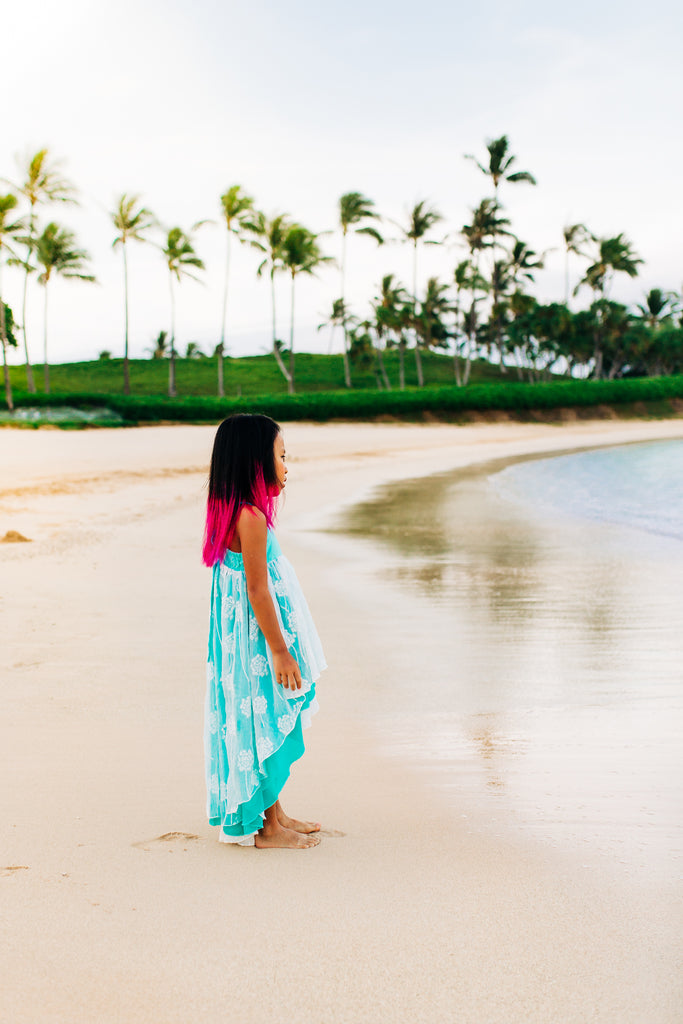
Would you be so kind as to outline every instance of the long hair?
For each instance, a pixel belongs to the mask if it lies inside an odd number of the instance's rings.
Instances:
[[[222,561],[233,537],[241,508],[245,505],[254,506],[264,514],[268,528],[273,525],[277,510],[279,487],[275,466],[274,443],[280,431],[279,425],[266,415],[240,413],[229,417],[220,424],[215,437],[211,459],[206,522],[202,554],[203,563],[210,567]]]

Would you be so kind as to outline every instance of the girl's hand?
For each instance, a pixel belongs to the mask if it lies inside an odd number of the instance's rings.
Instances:
[[[291,690],[301,689],[302,681],[300,671],[296,660],[287,652],[273,655],[273,665],[276,682]]]

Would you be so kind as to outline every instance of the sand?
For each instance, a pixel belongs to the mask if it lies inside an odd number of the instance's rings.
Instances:
[[[204,816],[202,729],[208,576],[198,560],[206,468],[213,430],[200,426],[129,430],[0,432],[0,536],[14,530],[32,541],[0,548],[2,822],[0,826],[1,1020],[9,1022],[275,1022],[456,1021],[465,1024],[583,1024],[588,1021],[646,1024],[680,1021],[680,890],[634,883],[508,832],[496,835],[447,804],[419,773],[383,754],[363,708],[372,685],[401,671],[389,630],[377,638],[364,601],[354,598],[353,566],[321,560],[315,532],[377,485],[497,458],[683,435],[683,420],[544,425],[290,425],[284,430],[291,468],[279,539],[298,572],[323,638],[330,667],[320,683],[321,711],[307,737],[307,752],[285,792],[288,811],[322,819],[326,835],[312,852],[258,851],[219,845]]]

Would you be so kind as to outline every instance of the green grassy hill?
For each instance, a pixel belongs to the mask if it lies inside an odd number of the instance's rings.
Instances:
[[[50,384],[52,394],[82,393],[107,395],[123,393],[123,359],[109,359],[93,361],[56,364],[50,367]],[[271,354],[258,356],[235,358],[225,357],[224,364],[226,397],[286,394],[287,385]],[[301,393],[344,389],[343,361],[341,355],[301,353],[296,358],[296,390]],[[179,396],[214,396],[216,392],[217,370],[215,357],[204,357],[197,359],[176,359],[176,383]],[[168,361],[163,358],[130,361],[131,393],[137,395],[166,395],[168,383]],[[449,356],[431,352],[423,353],[425,383],[429,386],[454,384],[453,360]],[[519,378],[513,369],[502,375],[499,368],[484,361],[476,361],[472,366],[471,383],[515,382]],[[352,366],[353,389],[372,389],[378,387],[373,369]],[[385,354],[385,364],[392,387],[398,388],[398,355],[393,351]],[[26,392],[26,375],[23,367],[11,367],[12,386],[18,392]],[[409,387],[417,384],[414,357],[409,352],[406,359],[406,382]],[[34,373],[39,392],[43,391],[43,367],[36,364]]]

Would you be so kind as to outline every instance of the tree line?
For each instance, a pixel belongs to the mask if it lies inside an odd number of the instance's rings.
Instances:
[[[345,386],[353,387],[353,364],[373,365],[378,388],[391,389],[382,353],[392,347],[399,355],[399,388],[405,388],[405,358],[413,354],[419,387],[425,384],[421,352],[432,349],[452,353],[454,382],[461,387],[468,384],[472,360],[481,357],[499,363],[501,371],[534,382],[555,374],[612,379],[628,375],[659,375],[683,372],[683,332],[680,295],[652,288],[634,309],[609,298],[616,275],[636,277],[642,261],[624,234],[599,238],[580,222],[564,226],[565,299],[542,305],[529,291],[548,254],[537,252],[515,235],[500,194],[511,186],[537,184],[532,172],[518,169],[506,135],[487,141],[484,160],[467,155],[485,177],[492,193],[481,200],[459,230],[443,233],[443,216],[426,199],[415,203],[403,224],[381,216],[373,200],[359,192],[348,192],[339,198],[337,231],[341,237],[341,258],[337,261],[322,251],[321,236],[283,213],[265,214],[241,185],[231,185],[220,197],[219,212],[227,237],[219,340],[216,345],[217,396],[225,395],[224,360],[228,339],[229,289],[234,245],[256,249],[261,257],[256,274],[269,280],[272,324],[271,351],[291,393],[295,392],[295,288],[300,275],[316,275],[327,266],[339,275],[339,293],[323,324],[342,331]],[[57,276],[93,283],[89,256],[69,229],[53,220],[43,224],[39,215],[46,207],[78,203],[77,192],[46,148],[27,159],[16,182],[2,179],[9,191],[0,196],[0,321],[6,402],[13,408],[7,356],[9,346],[22,346],[29,391],[36,390],[25,321],[33,274],[44,291],[43,359],[44,389],[49,393],[48,324],[49,283]],[[110,212],[114,247],[121,252],[124,285],[123,392],[130,393],[129,326],[129,248],[133,243],[156,246],[169,274],[168,395],[176,396],[176,293],[184,278],[197,278],[206,268],[196,249],[196,235],[206,219],[189,228],[164,228],[138,195],[123,193]],[[408,286],[391,273],[384,275],[362,316],[349,307],[346,296],[348,242],[351,235],[365,236],[378,246],[398,241],[411,249],[413,278]],[[419,288],[419,259],[425,245],[462,245],[464,253],[447,281],[431,277]],[[23,274],[22,306],[19,315],[2,302],[2,265],[13,266]],[[278,335],[275,280],[280,273],[290,279],[289,337],[286,345]],[[591,296],[588,308],[573,310],[570,301],[583,290]],[[570,259],[585,261],[572,290]]]

